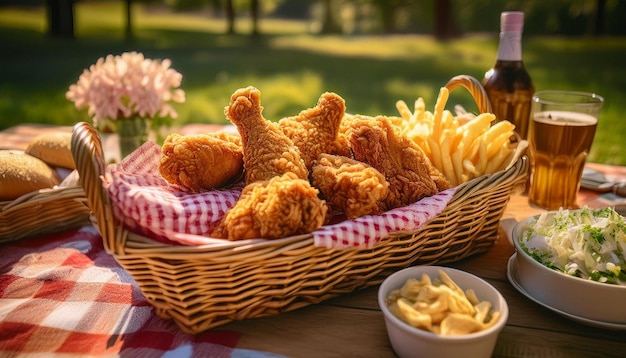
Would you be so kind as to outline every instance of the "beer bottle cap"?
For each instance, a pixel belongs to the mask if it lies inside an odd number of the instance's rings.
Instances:
[[[523,29],[524,13],[520,11],[514,11],[510,12],[501,12],[501,32],[517,32],[521,33]]]

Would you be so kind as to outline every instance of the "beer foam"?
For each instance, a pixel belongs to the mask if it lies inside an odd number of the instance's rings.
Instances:
[[[551,125],[574,126],[588,126],[597,124],[598,119],[591,115],[583,113],[564,111],[543,111],[535,114],[533,118],[534,121],[543,123]]]

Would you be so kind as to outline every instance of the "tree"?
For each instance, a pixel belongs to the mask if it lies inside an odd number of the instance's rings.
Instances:
[[[250,0],[251,19],[252,21],[252,34],[254,35],[258,35],[259,33],[258,27],[259,13],[259,8],[260,8],[258,0]]]
[[[55,37],[61,37],[74,38],[74,0],[46,0],[48,24],[48,34]]]
[[[50,36],[59,37],[74,38],[75,34],[74,27],[75,16],[74,9],[74,4],[76,0],[46,0],[46,4],[48,24],[48,32]],[[132,15],[131,11],[132,7],[132,0],[125,0],[126,6],[126,25],[125,32],[127,37],[132,36]]]
[[[126,26],[125,31],[127,39],[128,38],[132,37],[132,15],[131,11],[132,7],[132,0],[126,0]]]
[[[604,31],[604,21],[606,9],[606,0],[597,0],[596,3],[595,15],[594,22],[593,35],[602,35]]]
[[[225,9],[227,17],[227,33],[232,34],[236,33],[235,32],[235,12],[234,7],[233,0],[227,0],[226,3],[226,9]]]
[[[235,25],[236,19],[236,10],[234,5],[233,0],[226,0],[225,8],[227,17],[227,33],[232,34],[236,33]],[[258,24],[260,12],[260,4],[258,0],[249,0],[249,5],[251,17],[252,25],[252,35],[258,35],[259,31]]]
[[[396,1],[379,0],[375,0],[374,3],[380,13],[383,31],[385,33],[391,33],[395,32],[394,10]]]
[[[457,34],[456,26],[453,17],[452,7],[451,0],[435,0],[435,19],[434,34],[437,39],[442,40],[449,39],[455,37]]]
[[[336,21],[333,14],[332,0],[323,0],[323,5],[324,13],[322,21],[322,25],[320,31],[322,33],[326,34],[341,33],[342,31],[341,27]]]

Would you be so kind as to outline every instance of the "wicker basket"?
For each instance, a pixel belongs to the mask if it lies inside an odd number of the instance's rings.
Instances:
[[[107,250],[136,280],[146,298],[155,308],[158,315],[164,318],[172,318],[184,332],[197,333],[233,321],[290,311],[359,289],[378,284],[392,272],[410,265],[452,262],[489,249],[498,237],[499,220],[514,188],[525,183],[528,167],[527,158],[523,156],[508,170],[474,179],[460,186],[444,211],[419,231],[411,233],[398,233],[385,238],[371,249],[327,249],[314,246],[312,235],[305,235],[251,244],[227,242],[218,246],[169,246],[130,232],[119,225],[113,215],[109,199],[100,179],[105,169],[102,149],[98,133],[88,124],[80,123],[75,126],[72,148],[82,182]],[[473,93],[474,97],[482,96],[480,85],[474,89],[464,79],[459,82]]]
[[[54,188],[35,191],[25,194],[14,200],[0,202],[0,243],[13,241],[36,235],[61,231],[89,223],[90,210],[87,206],[87,199],[82,187],[76,184],[75,185],[59,186]]]

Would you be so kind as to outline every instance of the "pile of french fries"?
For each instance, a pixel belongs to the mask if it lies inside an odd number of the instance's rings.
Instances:
[[[397,101],[396,106],[400,116],[392,119],[403,134],[417,143],[424,151],[435,167],[441,171],[449,180],[451,184],[455,186],[477,177],[487,174],[491,174],[507,168],[515,162],[527,147],[527,142],[523,140],[512,142],[511,139],[514,135],[515,126],[507,120],[496,121],[495,115],[491,113],[471,114],[458,107],[454,114],[450,111],[445,109],[449,95],[449,90],[443,86],[440,91],[433,112],[426,111],[424,99],[420,97],[416,100],[413,112],[403,100]]]

